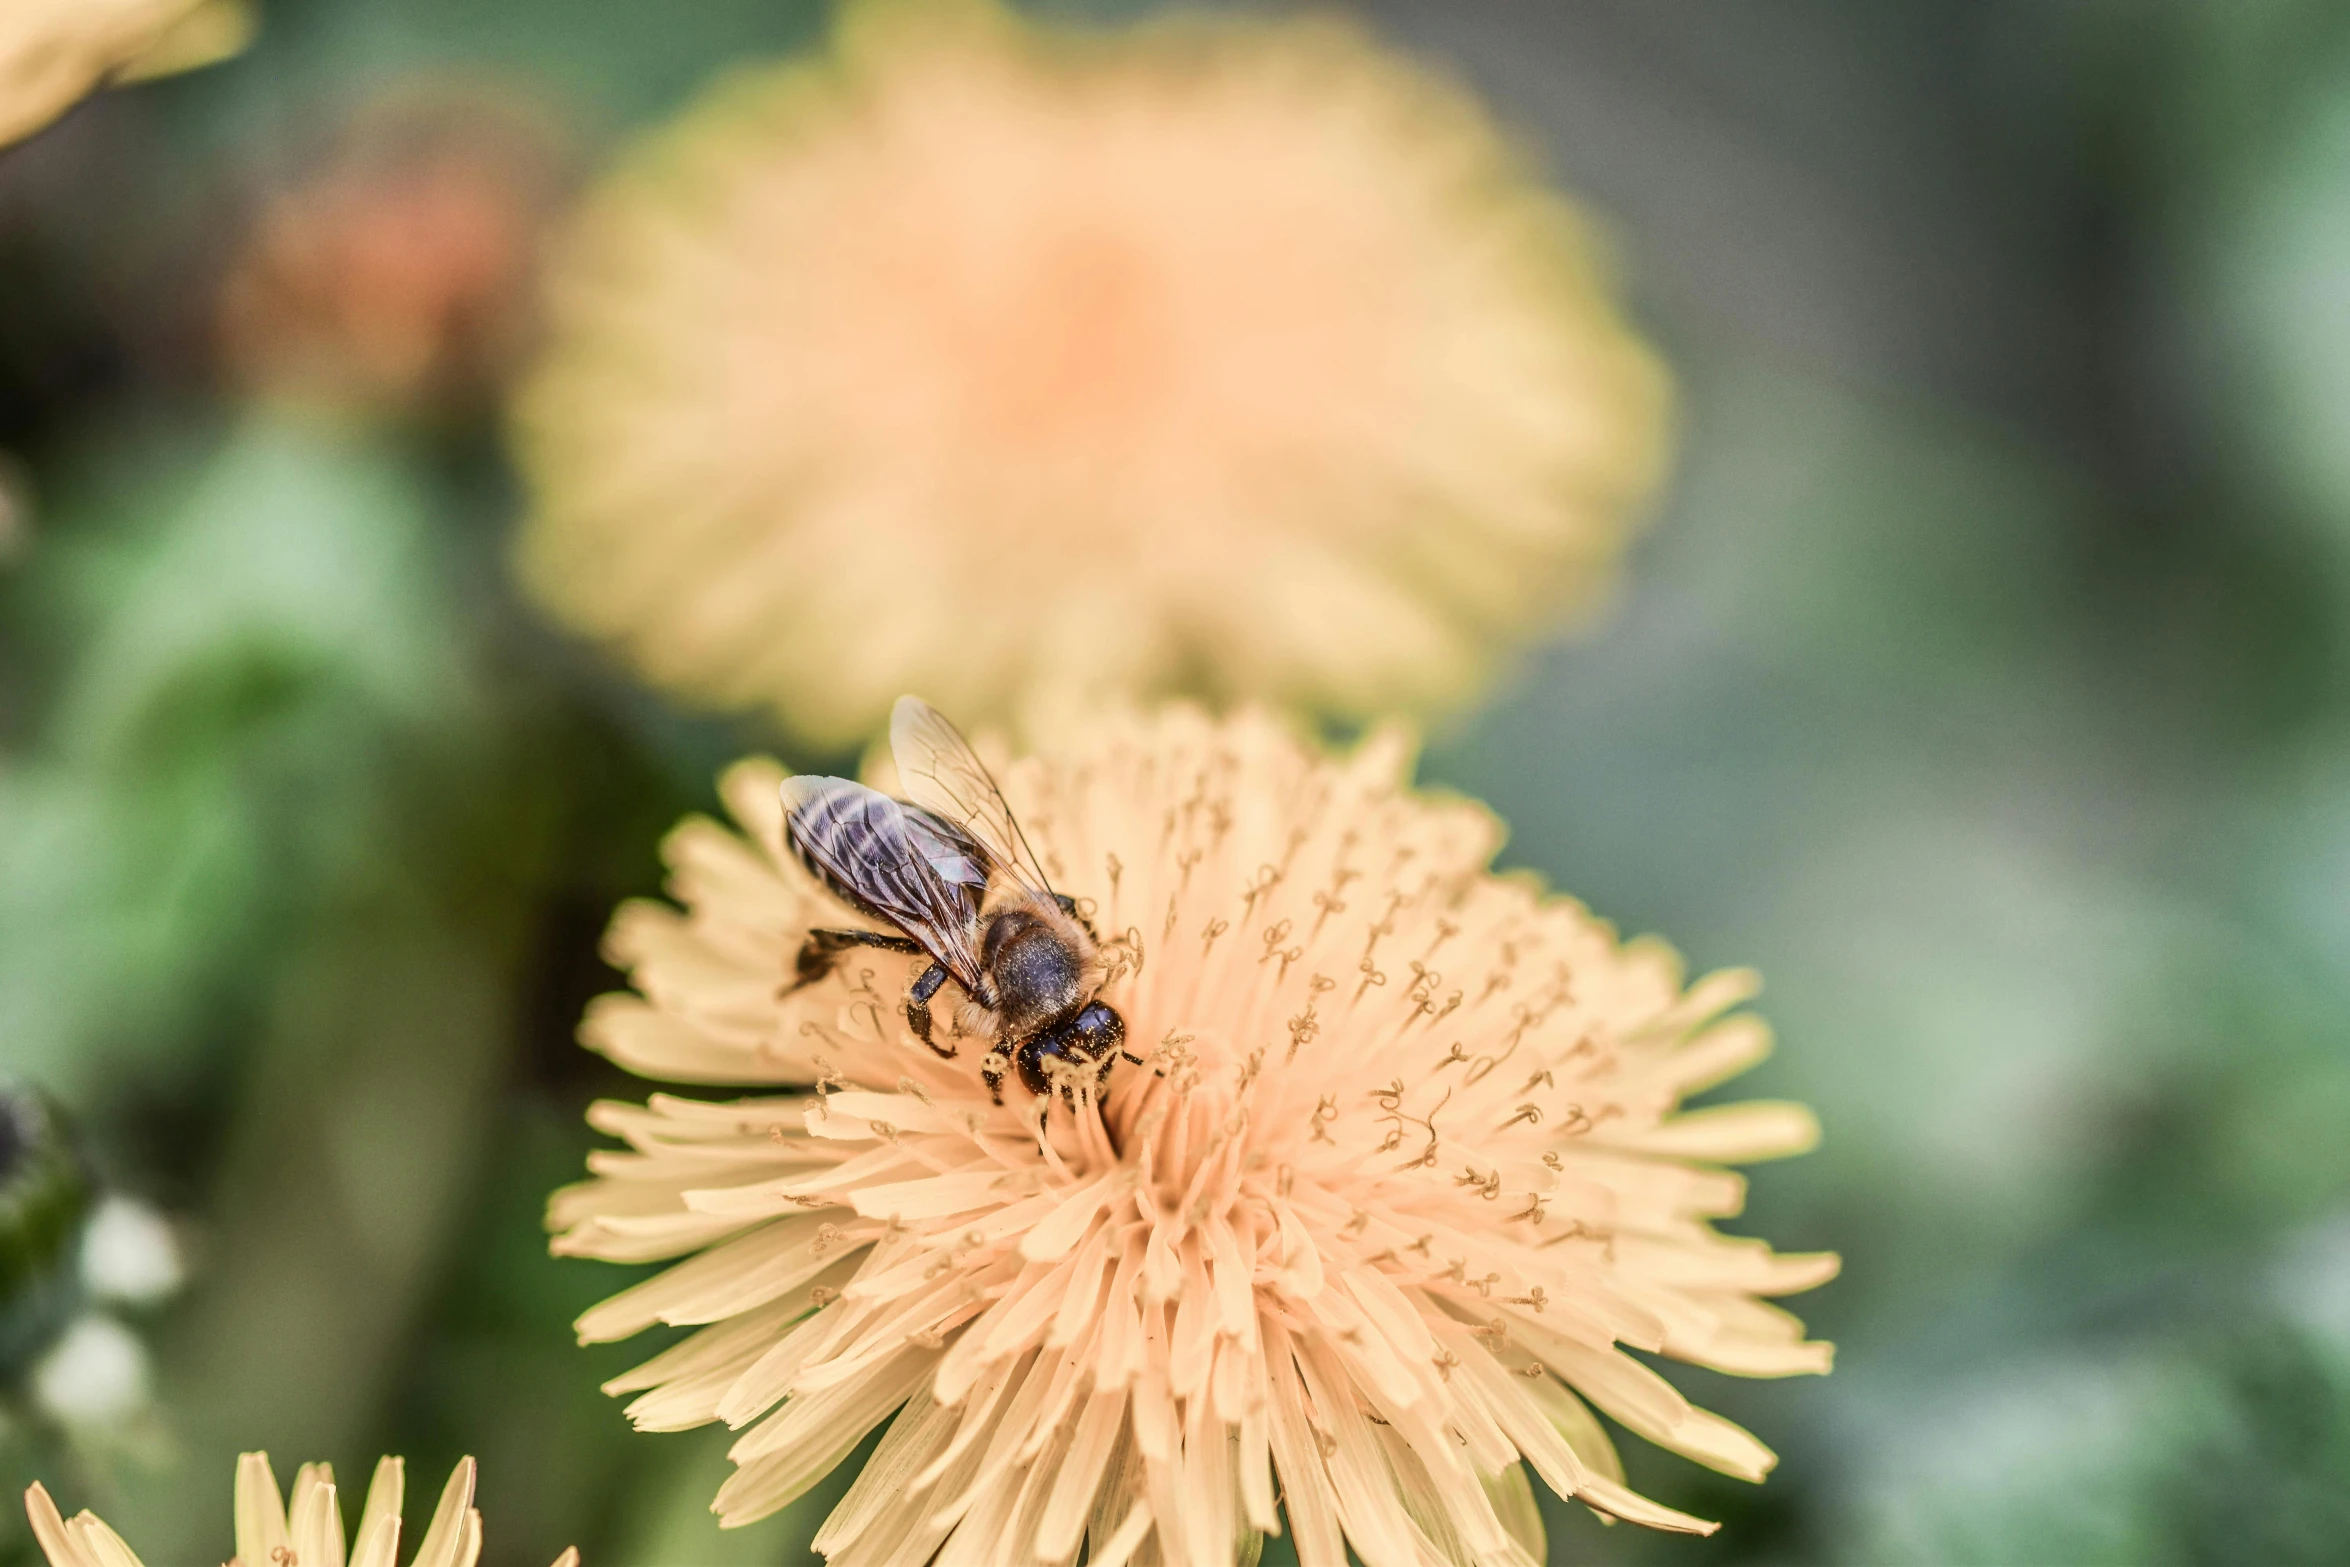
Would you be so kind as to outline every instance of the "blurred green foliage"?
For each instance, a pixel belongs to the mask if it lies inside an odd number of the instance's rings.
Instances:
[[[1641,310],[1683,376],[1686,458],[1611,624],[1539,655],[1494,703],[1436,736],[1427,774],[1489,798],[1515,828],[1509,857],[1706,965],[1760,966],[1782,1053],[1734,1089],[1809,1099],[1828,1126],[1820,1154],[1757,1173],[1748,1225],[1787,1248],[1843,1250],[1846,1277],[1797,1306],[1841,1351],[1827,1382],[1758,1383],[1672,1372],[1782,1450],[1781,1471],[1752,1489],[1626,1443],[1636,1485],[1729,1526],[1710,1542],[1611,1529],[1545,1498],[1558,1562],[2202,1562],[2339,1560],[2350,1504],[2350,783],[2350,15],[2311,0],[1718,5],[1372,0],[1365,18],[1479,85],[1610,225]],[[620,1270],[545,1257],[538,1205],[580,1166],[589,1098],[642,1091],[569,1043],[610,907],[658,886],[657,839],[732,755],[772,738],[671,711],[513,601],[500,562],[515,500],[481,409],[422,419],[287,405],[240,391],[207,348],[212,291],[256,204],[320,126],[386,86],[455,73],[549,105],[588,159],[737,59],[799,45],[819,23],[808,0],[705,0],[689,9],[591,0],[277,0],[245,60],[102,100],[0,162],[0,441],[30,472],[31,519],[0,541],[0,1063],[71,1106],[105,1175],[186,1218],[199,1277],[154,1329],[170,1454],[42,1470],[162,1563],[218,1558],[238,1448],[361,1468],[389,1449],[431,1474],[479,1454],[491,1561],[540,1563],[575,1539],[593,1564],[799,1562],[826,1495],[739,1536],[710,1527],[724,1435],[635,1436],[595,1385],[649,1351],[575,1348],[566,1325]],[[29,1547],[0,1508],[0,1562]]]

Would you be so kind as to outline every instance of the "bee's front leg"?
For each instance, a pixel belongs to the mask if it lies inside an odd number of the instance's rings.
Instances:
[[[941,1057],[951,1059],[957,1055],[957,1046],[940,1047],[933,1039],[930,1001],[950,975],[944,965],[933,962],[910,988],[904,1009],[908,1022],[921,1042]]]
[[[1000,1046],[989,1051],[982,1061],[982,1077],[992,1096],[994,1103],[1000,1106],[1003,1102],[1002,1087],[1006,1072],[1010,1065],[1010,1059]]]

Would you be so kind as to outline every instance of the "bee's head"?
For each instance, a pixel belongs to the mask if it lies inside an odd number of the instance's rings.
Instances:
[[[1084,1007],[1069,1026],[1070,1053],[1090,1062],[1104,1062],[1121,1047],[1126,1036],[1126,1029],[1122,1017],[1116,1010],[1101,1002],[1095,1000]]]

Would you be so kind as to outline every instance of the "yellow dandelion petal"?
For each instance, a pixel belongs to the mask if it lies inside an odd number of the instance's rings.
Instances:
[[[266,1454],[251,1451],[240,1456],[234,1491],[235,1551],[228,1567],[346,1567],[398,1567],[405,1466],[397,1457],[383,1457],[374,1472],[347,1558],[343,1514],[331,1465],[307,1463],[298,1470],[289,1496],[281,1494]],[[65,1520],[44,1486],[36,1482],[26,1492],[26,1508],[37,1541],[51,1567],[141,1567],[141,1560],[116,1533],[88,1510]],[[475,1462],[467,1457],[458,1464],[409,1567],[476,1567],[481,1547],[481,1517],[472,1507]],[[576,1551],[567,1550],[554,1567],[579,1567]]]
[[[10,0],[0,11],[0,147],[43,128],[91,91],[110,82],[135,80],[197,68],[239,52],[250,39],[255,20],[249,0]]]
[[[1333,759],[1260,712],[1219,720],[1178,708],[1074,726],[1064,747],[1000,770],[1040,865],[1100,930],[1131,1060],[1055,1101],[985,1090],[974,1036],[946,1060],[915,1040],[902,1007],[921,959],[861,948],[815,984],[791,988],[808,930],[865,923],[820,889],[782,842],[779,767],[746,761],[723,784],[741,832],[689,820],[665,844],[676,902],[623,908],[606,947],[636,988],[593,1007],[583,1037],[622,1064],[676,1080],[800,1090],[716,1103],[668,1095],[595,1107],[593,1124],[624,1142],[550,1204],[562,1254],[677,1263],[586,1314],[582,1340],[615,1340],[660,1323],[697,1330],[609,1388],[651,1430],[724,1421],[742,1432],[716,1508],[731,1525],[785,1506],[887,1421],[874,1455],[815,1540],[834,1563],[1156,1560],[1229,1567],[1252,1534],[1288,1527],[1303,1566],[1539,1563],[1540,1527],[1525,1472],[1609,1515],[1671,1530],[1713,1528],[1633,1492],[1593,1411],[1720,1472],[1759,1480],[1774,1458],[1753,1435],[1691,1404],[1630,1350],[1759,1377],[1828,1370],[1830,1350],[1761,1299],[1814,1287],[1838,1264],[1715,1233],[1744,1191],[1722,1162],[1797,1153],[1817,1135],[1808,1111],[1780,1102],[1682,1113],[1683,1098],[1757,1060],[1769,1047],[1744,972],[1685,983],[1676,955],[1489,867],[1501,828],[1480,806],[1409,790],[1410,745],[1388,731]]]
[[[976,0],[850,6],[827,57],[737,75],[634,155],[590,205],[552,287],[553,345],[519,405],[520,448],[537,496],[522,561],[540,597],[577,630],[622,644],[650,678],[716,706],[771,706],[801,733],[835,742],[860,738],[907,686],[976,719],[1083,692],[1189,689],[1360,714],[1462,699],[1503,649],[1602,588],[1661,461],[1664,375],[1621,320],[1577,214],[1534,180],[1476,102],[1337,24],[1188,19],[1116,34],[1054,34]]]

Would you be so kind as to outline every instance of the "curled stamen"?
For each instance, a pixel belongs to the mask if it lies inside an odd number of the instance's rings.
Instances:
[[[1432,957],[1438,948],[1460,933],[1462,926],[1449,919],[1440,917],[1434,922],[1436,935],[1423,954],[1423,959]]]
[[[1287,1021],[1287,1028],[1291,1038],[1285,1063],[1294,1060],[1299,1050],[1319,1033],[1320,1025],[1313,1008],[1310,1003],[1304,1011]]]
[[[1260,866],[1255,880],[1243,888],[1244,920],[1253,917],[1259,899],[1268,894],[1282,879],[1282,872],[1272,864],[1268,863]]]
[[[1347,906],[1335,893],[1317,890],[1311,897],[1318,912],[1312,933],[1317,938],[1326,922],[1332,915],[1346,911]]]

